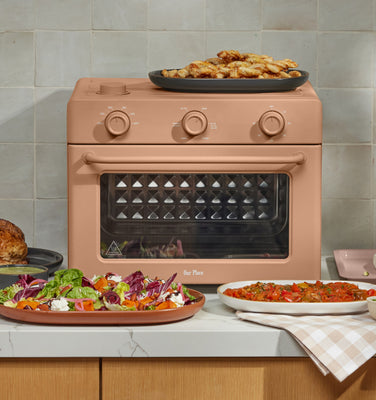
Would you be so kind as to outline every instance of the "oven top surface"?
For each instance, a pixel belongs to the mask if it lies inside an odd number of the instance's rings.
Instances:
[[[67,120],[67,138],[69,144],[180,144],[184,145],[201,144],[318,144],[322,142],[322,109],[320,100],[309,82],[294,90],[287,92],[259,93],[188,93],[167,91],[156,86],[148,79],[134,78],[125,79],[115,78],[82,78],[77,83],[68,105]]]
[[[253,100],[265,98],[286,99],[301,98],[315,98],[316,94],[313,89],[310,83],[308,82],[294,90],[286,92],[260,93],[192,93],[168,91],[158,87],[152,83],[149,79],[141,78],[82,78],[77,83],[73,98],[79,100],[90,100],[97,101],[114,99],[118,100],[122,98],[126,101],[151,99],[156,100],[182,100],[187,99],[191,100],[197,98],[201,99],[205,98],[213,100],[222,100],[225,98],[230,101],[238,99],[247,100]]]

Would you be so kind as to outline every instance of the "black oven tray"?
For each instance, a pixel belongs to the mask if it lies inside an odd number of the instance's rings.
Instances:
[[[177,78],[167,78],[162,75],[160,70],[149,72],[149,79],[157,86],[170,91],[205,93],[255,93],[278,92],[291,91],[304,84],[309,79],[309,73],[305,71],[299,70],[302,76],[298,77],[279,79],[224,79],[202,78],[187,78],[183,79]]]

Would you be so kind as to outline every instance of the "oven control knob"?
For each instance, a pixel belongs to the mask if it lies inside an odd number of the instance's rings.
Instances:
[[[182,126],[185,132],[191,135],[195,136],[204,133],[207,128],[208,124],[208,121],[206,117],[202,112],[198,111],[188,111],[184,116],[182,120]]]
[[[261,131],[265,134],[269,136],[274,136],[280,134],[283,130],[285,126],[285,120],[282,114],[277,111],[271,111],[267,111],[261,116],[259,120],[259,124]]]
[[[106,117],[104,123],[104,125],[108,132],[116,136],[122,135],[128,131],[130,127],[130,120],[129,116],[125,113],[121,111],[111,111]]]
[[[105,82],[107,83],[102,83],[100,84],[100,88],[98,94],[103,95],[109,95],[118,96],[128,94],[130,93],[128,92],[125,84],[121,82]]]

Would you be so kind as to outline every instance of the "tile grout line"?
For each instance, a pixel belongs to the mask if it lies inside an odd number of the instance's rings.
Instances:
[[[32,243],[33,247],[36,247],[36,219],[37,200],[36,202],[37,194],[37,163],[36,158],[37,154],[36,149],[37,136],[36,115],[36,107],[37,101],[36,97],[37,69],[37,33],[34,29],[33,35],[34,55],[34,76],[33,99],[33,128],[34,132],[33,133],[34,141],[33,158],[34,156],[33,164],[34,168],[33,175],[33,219],[32,217],[33,225],[33,238]]]

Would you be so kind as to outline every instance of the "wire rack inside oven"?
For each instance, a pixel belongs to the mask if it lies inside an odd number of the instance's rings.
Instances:
[[[286,186],[282,174],[158,174],[144,173],[146,174],[107,174],[108,209],[113,219],[119,222],[124,221],[147,221],[172,222],[202,221],[261,222],[275,219],[278,214],[278,203],[286,194]]]

